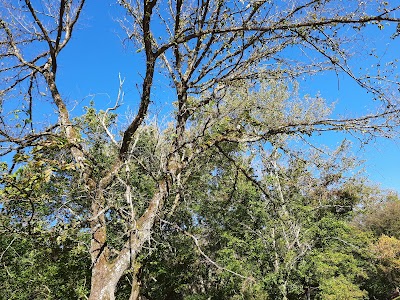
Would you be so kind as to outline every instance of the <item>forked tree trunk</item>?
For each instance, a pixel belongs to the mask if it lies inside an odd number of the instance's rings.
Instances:
[[[137,277],[138,271],[136,259],[146,241],[150,240],[151,234],[151,230],[158,212],[167,193],[166,182],[163,181],[159,183],[159,188],[158,192],[154,194],[147,209],[141,217],[137,220],[136,225],[137,230],[126,243],[124,247],[116,258],[111,263],[107,261],[107,251],[103,251],[95,260],[92,258],[93,264],[92,271],[90,300],[115,300],[115,295],[117,283],[128,269],[132,267],[134,279],[132,285],[130,300],[135,300],[139,299],[140,285]],[[98,241],[92,241],[92,251],[97,251],[99,245]],[[104,240],[103,245],[106,245]]]
[[[118,270],[114,266],[107,263],[103,264],[99,264],[92,269],[91,293],[89,299],[90,300],[96,300],[94,299],[103,300],[115,300],[115,292],[117,284],[125,270]]]
[[[102,255],[92,269],[91,292],[89,300],[115,300],[115,293],[117,284],[123,275],[125,271],[129,268],[131,260],[135,260],[137,256],[130,258],[132,252],[127,251],[126,250],[120,253],[122,254],[116,258],[112,263],[107,262],[106,258]]]
[[[116,287],[119,281],[127,270],[131,267],[134,269],[135,262],[137,255],[140,251],[143,245],[151,233],[149,231],[148,234],[142,235],[138,238],[135,238],[131,245],[131,249],[125,248],[117,258],[111,264],[104,259],[99,259],[92,269],[91,290],[89,300],[114,300],[115,298]],[[134,279],[132,283],[132,294],[129,299],[138,299],[139,293],[139,287],[137,277],[136,279],[137,272],[133,272]]]

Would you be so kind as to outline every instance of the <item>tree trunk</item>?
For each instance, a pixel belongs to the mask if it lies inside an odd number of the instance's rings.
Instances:
[[[91,290],[89,300],[115,300],[115,292],[116,286],[120,278],[115,278],[111,271],[107,265],[103,265],[93,269],[92,271]]]
[[[135,263],[132,267],[132,279],[131,294],[129,300],[140,300],[140,291],[141,283],[139,278],[140,276],[141,264],[139,263]]]
[[[105,258],[100,258],[97,262],[92,268],[91,291],[90,295],[89,300],[115,300],[115,292],[117,284],[124,273],[129,267],[130,263],[130,253],[126,250],[123,255],[118,257],[112,264],[107,262]]]
[[[140,300],[139,296],[140,292],[140,287],[137,282],[136,277],[134,277],[134,281],[132,283],[132,289],[131,294],[129,300]]]
[[[137,253],[139,253],[145,241],[141,239],[135,239],[136,242],[132,245],[132,249],[129,250],[125,248],[126,251],[121,252],[123,255],[118,256],[112,264],[109,263],[101,259],[92,270],[91,292],[89,300],[115,300],[115,293],[117,284],[126,271],[131,267],[133,270],[133,277],[131,293],[129,300],[139,300],[140,284],[138,277],[138,270],[136,261]]]
[[[93,265],[92,269],[91,290],[89,300],[115,300],[115,292],[117,284],[128,268],[133,268],[133,274],[134,278],[132,282],[132,286],[130,300],[139,300],[140,285],[137,277],[139,269],[136,259],[146,241],[150,239],[152,229],[155,219],[160,208],[167,193],[167,185],[165,181],[159,182],[159,188],[158,192],[154,194],[147,209],[143,214],[136,222],[136,230],[115,259],[111,263],[107,261],[108,251],[105,241],[105,230],[104,231],[98,229],[94,232],[92,240],[92,250],[98,253],[96,259],[92,252],[92,261]],[[104,240],[101,242],[95,238]],[[103,248],[99,250],[99,246]]]

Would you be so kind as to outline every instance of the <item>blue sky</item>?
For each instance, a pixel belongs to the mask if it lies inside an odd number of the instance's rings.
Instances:
[[[78,103],[72,114],[80,114],[83,106],[89,104],[90,100],[95,100],[97,109],[113,106],[119,86],[118,75],[125,79],[124,92],[125,90],[124,110],[129,109],[133,111],[137,108],[139,96],[136,84],[140,85],[143,72],[143,53],[139,53],[130,45],[124,48],[122,41],[124,34],[115,20],[119,8],[115,5],[110,5],[101,1],[88,1],[80,22],[71,42],[60,56],[58,82],[62,93],[72,107],[73,103]],[[373,183],[380,183],[383,188],[393,189],[400,192],[400,139],[394,140],[377,139],[359,149],[360,144],[354,140],[354,153],[361,159],[365,160],[366,175]],[[319,75],[300,83],[301,92],[313,94],[319,92],[329,102],[338,101],[337,108],[344,113],[349,112],[355,115],[368,110],[369,96],[353,82],[344,76],[339,76],[339,84],[335,73]],[[162,78],[155,78],[154,103],[150,109],[151,114],[158,114],[160,119],[167,113],[173,99],[173,94],[166,81]],[[332,147],[339,143],[338,137],[324,136],[324,141]],[[379,36],[375,46],[380,51],[385,51],[385,44],[379,46]],[[367,62],[359,64],[367,69]],[[371,34],[384,34],[377,31]],[[400,49],[398,40],[395,46]]]

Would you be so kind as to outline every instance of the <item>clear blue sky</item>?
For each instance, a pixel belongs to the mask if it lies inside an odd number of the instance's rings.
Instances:
[[[79,102],[73,113],[80,114],[82,105],[88,105],[90,100],[94,98],[97,108],[105,108],[113,105],[118,89],[118,73],[126,79],[124,89],[126,94],[124,103],[125,107],[135,111],[139,102],[136,83],[141,84],[140,76],[143,72],[143,53],[136,53],[132,46],[123,47],[121,40],[125,38],[124,33],[116,22],[118,7],[109,5],[101,1],[88,1],[85,10],[72,40],[60,58],[58,79],[61,91],[67,100]],[[396,190],[400,192],[400,139],[394,140],[378,139],[360,149],[358,142],[354,143],[355,154],[365,161],[366,173],[372,182],[380,183],[382,187]],[[306,93],[314,93],[318,92],[330,102],[338,100],[338,109],[344,112],[348,111],[355,114],[368,108],[364,105],[369,96],[365,93],[353,82],[347,78],[340,76],[338,85],[338,80],[334,74],[317,75],[310,80],[300,83]],[[173,95],[165,81],[161,78],[156,78],[156,86],[154,103],[150,110],[154,114],[162,115],[167,114]],[[326,137],[328,144],[333,145],[338,141],[333,138]],[[396,46],[400,50],[400,45],[398,40]],[[379,47],[379,42],[375,46]]]

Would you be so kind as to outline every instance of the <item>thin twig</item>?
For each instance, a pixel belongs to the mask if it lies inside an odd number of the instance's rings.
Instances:
[[[13,242],[18,238],[16,237],[15,236],[6,248],[2,253],[0,256],[0,263],[4,255],[7,251],[11,246],[12,246]]]
[[[200,244],[198,240],[194,235],[183,229],[178,226],[178,225],[162,219],[160,219],[160,221],[167,224],[172,226],[177,230],[184,233],[187,236],[191,238],[194,242],[199,252],[207,261],[218,269],[230,273],[243,279],[249,280],[250,281],[255,282],[255,278],[247,277],[229,269],[222,266],[221,266],[210,258],[201,248]]]

